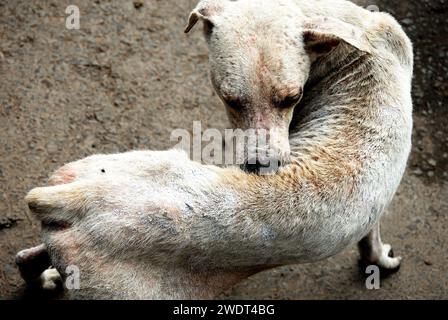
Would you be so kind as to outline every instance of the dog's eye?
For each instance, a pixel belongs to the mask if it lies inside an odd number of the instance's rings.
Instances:
[[[278,106],[281,108],[290,108],[294,106],[301,100],[302,96],[302,91],[299,91],[301,92],[295,95],[289,96],[288,96],[279,102]]]

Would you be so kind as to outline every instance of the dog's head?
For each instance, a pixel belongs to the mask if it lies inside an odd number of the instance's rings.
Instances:
[[[231,124],[237,129],[254,129],[256,134],[267,132],[268,159],[263,159],[257,154],[258,159],[246,159],[245,169],[258,172],[261,166],[268,160],[269,168],[276,169],[277,165],[289,163],[290,148],[289,141],[289,127],[295,106],[300,102],[313,60],[332,51],[342,40],[355,45],[362,46],[353,27],[341,21],[336,22],[332,19],[325,18],[315,19],[306,19],[296,1],[286,0],[202,0],[190,14],[186,33],[201,19],[204,23],[204,32],[209,48],[209,57],[211,68],[211,79],[215,89],[225,105]]]

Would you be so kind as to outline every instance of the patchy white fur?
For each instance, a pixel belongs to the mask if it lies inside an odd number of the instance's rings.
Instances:
[[[334,255],[365,236],[376,226],[400,183],[411,146],[412,110],[410,87],[412,72],[412,48],[408,39],[394,19],[385,14],[369,12],[346,1],[241,0],[236,2],[210,1],[198,5],[213,4],[215,29],[223,37],[209,40],[211,65],[219,95],[244,96],[253,109],[262,104],[264,95],[257,86],[250,87],[247,82],[254,67],[241,53],[242,40],[253,30],[256,45],[264,44],[272,63],[282,61],[281,67],[268,68],[266,78],[272,73],[289,88],[305,86],[305,93],[296,113],[274,123],[278,125],[292,124],[289,134],[291,165],[281,168],[277,174],[269,176],[247,174],[237,169],[206,166],[191,161],[180,151],[137,151],[114,155],[97,155],[63,166],[50,180],[54,186],[33,189],[26,197],[29,206],[43,220],[62,220],[72,224],[69,228],[55,232],[48,230],[43,238],[55,266],[62,274],[68,264],[76,264],[81,270],[81,290],[69,291],[70,297],[117,298],[210,298],[248,275],[278,265],[316,261]],[[306,52],[301,33],[306,29],[341,38],[343,42],[326,57],[318,57]],[[397,266],[397,261],[386,258],[390,247],[384,244],[372,261],[388,268]],[[278,45],[278,37],[292,40],[287,46]],[[234,116],[235,123],[250,120]],[[334,24],[346,27],[338,30]],[[381,242],[370,242],[373,247]]]

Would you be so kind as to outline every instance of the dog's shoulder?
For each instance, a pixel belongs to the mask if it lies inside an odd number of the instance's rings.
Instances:
[[[374,36],[378,41],[380,48],[388,51],[398,58],[402,66],[408,67],[412,69],[413,63],[413,47],[411,41],[404,31],[402,27],[392,15],[382,12],[374,13],[375,19],[371,30]]]

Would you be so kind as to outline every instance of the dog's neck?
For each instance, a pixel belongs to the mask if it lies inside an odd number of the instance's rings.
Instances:
[[[302,100],[296,108],[294,114],[290,127],[290,136],[293,138],[295,134],[300,133],[306,122],[312,120],[313,116],[308,117],[318,109],[323,111],[332,107],[333,105],[346,106],[353,104],[353,100],[366,100],[366,95],[369,91],[364,90],[365,84],[375,85],[375,69],[369,55],[346,44],[342,44],[332,52],[318,59],[312,64],[309,77],[304,90],[304,96]],[[294,139],[289,139],[292,146],[296,143],[301,144],[304,142]],[[336,114],[338,111],[333,108],[331,113]],[[325,105],[321,105],[324,100]]]
[[[309,78],[306,84],[306,91],[311,91],[313,87],[315,87],[324,82],[331,81],[348,77],[346,80],[352,82],[351,76],[359,70],[365,71],[367,63],[368,54],[356,49],[345,43],[341,43],[338,47],[328,54],[319,58],[315,61],[313,63],[311,67]]]

